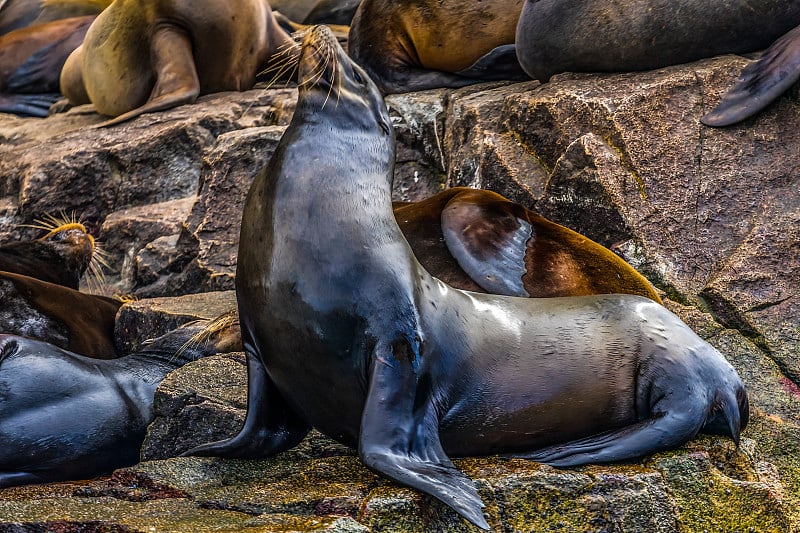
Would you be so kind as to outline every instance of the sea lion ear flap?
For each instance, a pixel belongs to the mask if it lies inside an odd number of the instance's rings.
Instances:
[[[725,94],[719,104],[710,112],[701,118],[701,122],[707,126],[720,127],[734,124],[753,116],[779,97],[800,78],[800,26],[798,26],[771,45],[758,60],[746,67],[742,72],[734,87]]]

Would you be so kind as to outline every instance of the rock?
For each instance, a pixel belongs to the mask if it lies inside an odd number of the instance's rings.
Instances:
[[[145,340],[157,337],[182,325],[191,321],[204,319],[208,320],[216,318],[236,307],[235,295],[233,291],[219,291],[181,296],[146,299],[126,303],[118,310],[115,331],[115,336],[119,353],[124,354],[134,351],[140,347]]]

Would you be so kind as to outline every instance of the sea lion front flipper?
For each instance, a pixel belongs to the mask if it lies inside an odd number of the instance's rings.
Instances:
[[[286,403],[269,377],[261,360],[247,350],[248,372],[248,400],[247,413],[244,425],[238,434],[230,439],[201,445],[184,452],[181,456],[214,456],[230,458],[258,458],[271,456],[294,446],[300,442],[310,430],[310,426],[299,417]]]
[[[507,206],[508,202],[480,201],[471,200],[469,195],[461,194],[450,200],[442,211],[441,219],[443,236],[448,249],[459,265],[477,284],[490,293],[512,296],[530,297],[524,287],[522,278],[525,273],[525,257],[527,250],[527,243],[532,234],[532,226],[526,221],[516,216]]]
[[[734,124],[756,114],[780,96],[800,78],[800,25],[783,36],[770,46],[759,59],[745,68],[734,87],[726,93],[719,104],[710,112],[701,118],[701,122],[708,126],[720,127]]]
[[[415,368],[419,355],[405,340],[388,345],[379,343],[373,359],[368,393],[362,416],[359,444],[359,455],[367,466],[399,483],[409,486],[431,495],[453,508],[469,521],[484,529],[490,529],[481,510],[483,504],[471,480],[454,466],[443,450],[439,438],[437,417],[430,396],[430,381],[419,381]]]
[[[479,80],[492,81],[499,80],[526,81],[531,79],[529,75],[523,70],[517,58],[516,49],[514,44],[509,44],[496,47],[473,63],[472,65],[462,70],[455,73],[460,76]]]
[[[131,119],[143,114],[172,108],[184,104],[193,103],[200,92],[200,83],[195,67],[191,41],[185,31],[173,25],[164,24],[156,28],[150,41],[153,69],[156,74],[156,83],[148,100],[144,105],[102,123],[98,127],[111,126]]]
[[[592,463],[601,463],[614,462],[632,459],[664,450],[677,447],[694,437],[703,425],[704,417],[696,412],[668,413],[656,418],[650,418],[629,426],[581,439],[523,454],[509,454],[510,457],[524,458],[558,467],[569,467]]]

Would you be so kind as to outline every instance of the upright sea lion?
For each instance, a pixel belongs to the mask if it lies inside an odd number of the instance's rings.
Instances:
[[[89,269],[93,275],[100,275],[100,265],[103,261],[94,239],[83,224],[76,221],[61,221],[54,219],[50,221],[44,221],[38,227],[48,230],[47,234],[39,238],[8,243],[0,246],[0,270],[32,277],[48,282],[78,290],[83,274]]]
[[[114,339],[115,314],[123,302],[102,296],[83,293],[66,287],[26,276],[0,271],[0,333],[15,334],[42,340],[91,358],[117,358]]]
[[[203,326],[193,325],[175,330],[155,340],[142,350],[119,359],[104,361],[86,358],[43,342],[10,335],[0,335],[0,389],[3,399],[0,406],[0,487],[92,477],[137,462],[147,426],[153,419],[152,403],[155,390],[166,374],[188,362],[226,350],[232,330],[220,332],[212,339],[198,343],[187,343]]]
[[[125,121],[144,113],[167,109],[183,104],[194,102],[198,95],[224,91],[240,91],[252,88],[257,73],[263,70],[273,55],[295,45],[289,35],[278,25],[266,0],[157,0],[148,3],[145,10],[139,0],[115,0],[92,24],[83,43],[68,59],[62,71],[61,90],[73,104],[93,103],[98,112],[115,118],[104,124],[109,125]]]
[[[7,0],[0,5],[0,35],[35,24],[40,24],[62,19],[85,16],[95,16],[110,4],[112,0]]]
[[[633,0],[622,2],[611,0],[527,0],[520,15],[516,35],[517,56],[524,70],[533,78],[546,81],[554,74],[567,71],[580,72],[610,72],[653,69],[692,61],[721,54],[753,52],[764,48],[800,23],[800,0],[746,0],[699,2],[692,0]],[[752,92],[752,99],[760,99],[765,90],[757,89]],[[778,76],[782,69],[778,64],[767,67]],[[792,50],[800,49],[796,44]]]
[[[49,107],[60,96],[59,87],[60,72],[68,56],[81,44],[94,16],[86,16],[59,20],[18,29],[0,37],[0,112],[5,112],[31,116],[43,117],[47,116]]]
[[[477,0],[402,0],[363,0],[352,21],[347,49],[355,61],[365,69],[384,93],[397,93],[443,87],[460,87],[488,80],[509,79],[528,79],[518,63],[514,49],[515,29],[525,0],[499,0],[488,2]]]
[[[416,257],[427,271],[447,284],[461,289],[505,295],[531,297],[549,297],[620,293],[637,294],[661,303],[660,299],[648,281],[614,253],[597,243],[563,226],[554,223],[494,192],[467,188],[452,188],[419,202],[396,204],[393,210],[399,226]]]
[[[428,274],[415,259],[390,209],[394,158],[394,130],[381,94],[366,72],[349,59],[325,26],[310,30],[304,37],[299,68],[299,98],[295,113],[268,166],[253,182],[244,207],[236,282],[243,341],[248,355],[248,412],[243,430],[230,440],[199,447],[188,453],[242,457],[271,455],[295,445],[312,426],[343,443],[357,447],[365,464],[383,475],[437,497],[476,525],[488,529],[473,482],[453,466],[447,455],[512,454],[560,466],[629,459],[680,445],[700,431],[725,432],[737,440],[748,419],[747,396],[738,375],[722,356],[668,310],[649,299],[631,295],[615,295],[534,299],[480,294],[454,289]]]

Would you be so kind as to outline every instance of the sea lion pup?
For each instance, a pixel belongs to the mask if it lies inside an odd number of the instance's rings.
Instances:
[[[144,4],[140,0],[115,0],[92,24],[83,43],[68,59],[62,71],[61,92],[74,104],[92,103],[100,114],[117,117],[101,125],[113,125],[146,113],[167,109],[196,101],[198,95],[224,91],[242,91],[252,88],[257,73],[263,70],[272,56],[288,48],[294,48],[294,42],[276,21],[266,0],[150,0]]]
[[[105,264],[103,252],[97,245],[94,239],[83,224],[74,220],[58,219],[54,217],[49,217],[33,226],[48,231],[45,235],[35,239],[19,241],[0,245],[0,270],[37,278],[44,281],[61,285],[77,290],[84,273],[88,270],[93,277],[103,278],[102,268]]]
[[[348,51],[353,59],[366,70],[384,94],[415,91],[443,87],[460,87],[484,81],[509,79],[514,80],[529,79],[517,61],[514,45],[515,30],[524,0],[502,0],[487,2],[476,0],[425,0],[421,1],[363,0],[354,16],[349,33]]]
[[[112,0],[6,0],[0,7],[0,35],[35,24],[41,24],[63,19],[85,16],[95,16],[110,4]]]
[[[233,328],[218,332],[214,337],[203,342],[187,344],[188,340],[204,326],[193,324],[168,333],[137,352],[118,359],[106,361],[86,358],[46,343],[12,335],[0,335],[0,389],[4,392],[0,406],[0,478],[0,487],[92,477],[137,462],[147,426],[153,419],[153,395],[158,385],[169,372],[188,362],[226,350],[230,335],[239,335]]]
[[[745,68],[734,87],[725,94],[719,104],[710,112],[700,119],[703,124],[716,127],[728,126],[742,121],[758,113],[779,97],[800,79],[800,25],[778,40],[764,52],[759,59]]]
[[[26,276],[0,271],[0,333],[16,334],[44,341],[85,356],[95,358],[117,358],[114,338],[115,316],[122,302],[105,296],[86,294],[70,288]]]
[[[268,165],[254,181],[244,206],[236,281],[242,335],[248,358],[248,411],[243,430],[232,439],[199,447],[187,454],[251,457],[271,455],[296,445],[312,426],[357,450],[365,465],[389,478],[439,498],[477,526],[489,529],[472,481],[454,466],[447,455],[512,454],[563,466],[630,459],[680,445],[702,430],[727,433],[737,440],[748,419],[747,396],[738,375],[724,358],[663,306],[637,295],[614,295],[533,299],[481,294],[454,289],[428,274],[415,259],[390,209],[395,142],[393,127],[381,95],[364,70],[348,58],[330,31],[322,25],[305,34],[299,68],[299,98],[293,118]]]
[[[620,293],[637,294],[661,303],[660,299],[650,283],[621,258],[606,248],[584,236],[549,220],[491,191],[457,187],[446,190],[419,202],[393,204],[393,210],[399,226],[417,259],[428,272],[453,287],[473,291],[524,297],[549,297]]]
[[[0,37],[0,112],[14,113],[23,116],[46,117],[50,106],[60,97],[59,88],[60,71],[69,54],[81,44],[94,16],[86,16],[59,20],[18,29]]]
[[[516,35],[516,51],[523,69],[533,78],[544,82],[559,72],[612,72],[655,69],[723,54],[753,52],[764,48],[800,23],[800,0],[746,0],[699,2],[692,0],[631,0],[624,2],[600,0],[526,0],[519,19]],[[756,84],[750,86],[748,98],[757,101],[768,98],[769,89]],[[762,69],[779,79],[785,69],[779,64],[764,63]],[[792,44],[788,50],[798,50],[798,44]],[[789,60],[789,64],[797,65],[797,59]]]

